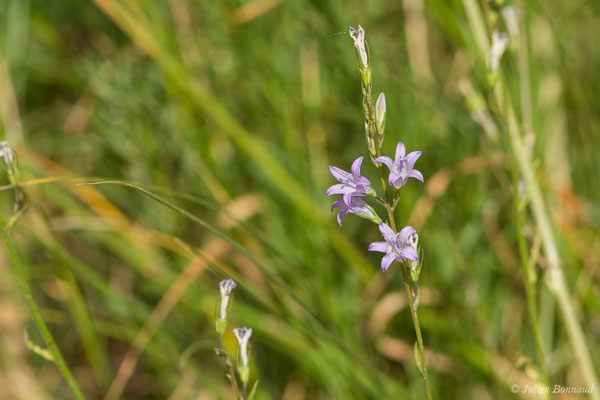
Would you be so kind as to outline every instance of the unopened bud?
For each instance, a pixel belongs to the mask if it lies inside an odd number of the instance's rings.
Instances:
[[[2,163],[6,169],[9,180],[14,187],[18,184],[18,164],[15,156],[10,146],[7,141],[2,141],[0,144],[0,158],[2,159]]]
[[[421,264],[421,257],[420,254],[417,261],[410,260],[409,262],[411,278],[414,282],[417,282],[420,274]],[[413,249],[418,255],[419,251],[419,245],[418,247],[419,237],[416,232],[409,236],[407,241],[407,245]]]
[[[384,131],[385,127],[386,117],[386,100],[383,91],[378,97],[376,104],[376,115],[377,131],[380,136],[383,136]]]
[[[361,71],[368,68],[369,66],[368,54],[367,54],[365,42],[365,32],[363,28],[359,24],[358,29],[354,29],[353,27],[349,27],[349,34],[354,43],[354,44],[359,56],[359,66]]]
[[[226,327],[227,315],[227,311],[231,294],[233,290],[237,285],[232,279],[228,279],[220,282],[219,286],[220,292],[220,303],[218,312],[216,318],[216,331],[221,337],[224,332]]]
[[[490,74],[488,78],[490,86],[494,86],[497,80],[498,76],[498,71],[500,60],[506,49],[508,45],[509,41],[508,35],[504,33],[499,33],[498,31],[494,31],[492,35],[492,39],[490,51],[489,56],[489,72]]]
[[[238,372],[240,376],[240,380],[245,384],[248,382],[250,369],[249,368],[249,340],[252,334],[252,328],[241,327],[243,328],[235,328],[233,331],[238,341],[238,345],[239,347],[237,365]]]

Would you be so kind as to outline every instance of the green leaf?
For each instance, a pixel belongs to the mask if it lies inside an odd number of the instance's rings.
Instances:
[[[256,380],[248,397],[248,400],[253,400],[256,393],[257,388],[259,381],[260,380]]]

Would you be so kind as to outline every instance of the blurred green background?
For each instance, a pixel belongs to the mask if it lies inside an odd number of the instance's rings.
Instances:
[[[360,81],[347,28],[361,23],[368,34],[375,93],[386,92],[388,113],[384,150],[390,155],[400,139],[410,151],[424,151],[416,166],[425,175],[425,185],[413,180],[403,190],[396,217],[401,226],[412,224],[419,232],[424,254],[419,312],[435,399],[513,399],[509,386],[536,383],[535,353],[525,305],[523,277],[517,250],[508,153],[504,131],[492,106],[484,128],[480,123],[489,96],[484,69],[461,1],[419,0],[385,1],[175,0],[79,1],[4,0],[0,2],[0,110],[6,138],[18,154],[29,207],[11,233],[42,312],[87,399],[103,398],[116,378],[126,399],[232,399],[223,364],[215,354],[214,313],[220,279],[231,276],[238,282],[224,345],[234,353],[235,339],[229,328],[245,325],[253,328],[251,380],[260,379],[257,399],[422,399],[424,385],[413,358],[414,333],[397,264],[384,275],[379,268],[380,254],[367,253],[368,243],[381,239],[376,225],[349,215],[340,230],[324,193],[334,182],[327,165],[348,169],[355,158],[365,153]],[[600,7],[596,1],[518,1],[523,40],[511,46],[502,63],[551,213],[569,287],[596,369],[600,370],[599,224],[600,220],[600,78]],[[27,348],[24,331],[35,345],[44,346],[3,248],[0,291],[0,399],[72,398],[56,366]],[[584,385],[556,305],[543,283],[545,259],[539,258],[540,321],[551,385]],[[251,258],[220,237],[130,188],[115,185],[77,186],[95,178],[135,182],[196,215],[246,248]],[[536,224],[527,216],[524,231],[530,246],[536,247]],[[0,195],[3,216],[11,214],[13,194],[5,189]],[[376,183],[376,169],[365,159],[362,172]],[[515,55],[524,50],[529,62],[523,66]],[[70,176],[82,179],[46,181],[42,178]],[[584,398],[580,395],[561,395],[556,398]]]

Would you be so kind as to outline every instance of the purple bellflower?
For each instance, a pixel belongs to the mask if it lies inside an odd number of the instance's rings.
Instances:
[[[405,156],[405,147],[402,142],[398,142],[396,149],[395,158],[393,161],[390,157],[385,156],[381,156],[375,159],[374,162],[379,162],[384,164],[388,167],[390,171],[388,183],[398,189],[405,185],[407,182],[408,178],[415,178],[422,182],[424,179],[421,172],[413,168],[415,163],[422,153],[419,151],[414,151]]]
[[[372,242],[367,250],[386,253],[381,262],[381,267],[384,272],[386,271],[394,260],[401,262],[405,260],[418,261],[418,253],[407,242],[412,235],[416,233],[415,228],[408,226],[404,227],[399,233],[395,233],[386,223],[380,223],[379,228],[386,242]]]
[[[370,194],[374,192],[370,186],[371,182],[360,174],[361,165],[364,158],[361,156],[354,161],[351,167],[351,172],[347,172],[337,167],[333,166],[329,167],[332,174],[340,183],[333,185],[327,189],[326,196],[329,196],[342,193],[344,202],[349,209],[352,208],[352,202],[351,198],[354,196],[362,196]]]
[[[381,222],[381,218],[377,214],[374,209],[359,196],[350,196],[350,206],[343,200],[339,200],[335,201],[332,205],[331,211],[337,208],[341,209],[337,215],[337,220],[340,226],[342,226],[342,219],[346,214],[351,213],[355,214],[360,217],[370,220],[377,224]]]

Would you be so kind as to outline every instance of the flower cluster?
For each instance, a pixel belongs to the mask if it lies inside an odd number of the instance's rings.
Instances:
[[[340,183],[332,185],[326,192],[326,196],[341,194],[342,200],[335,201],[332,206],[332,210],[339,208],[341,209],[338,214],[337,219],[340,226],[342,225],[342,219],[347,213],[352,213],[377,223],[381,222],[381,220],[373,208],[366,203],[361,197],[368,195],[372,195],[376,192],[372,188],[369,180],[361,175],[361,167],[364,157],[359,157],[353,163],[351,167],[351,172],[347,172],[337,167],[333,166],[329,167],[332,174]]]
[[[333,202],[331,210],[340,209],[337,215],[337,222],[341,227],[343,217],[347,214],[354,214],[378,224],[385,241],[372,243],[369,247],[369,251],[376,251],[386,253],[381,262],[381,267],[384,273],[395,259],[400,262],[409,261],[412,270],[416,269],[419,259],[417,251],[418,236],[414,228],[407,226],[396,234],[387,223],[384,223],[372,206],[365,201],[364,197],[372,197],[383,203],[372,187],[370,180],[361,175],[361,167],[364,157],[359,157],[352,163],[350,173],[334,166],[330,166],[331,173],[340,183],[333,185],[327,189],[326,196],[337,195],[342,195],[341,199]],[[386,156],[380,156],[373,160],[376,164],[382,163],[389,168],[388,185],[397,190],[405,186],[409,178],[414,178],[422,182],[424,181],[422,173],[414,168],[414,164],[421,155],[421,151],[415,151],[406,155],[405,145],[398,141],[394,160]],[[393,208],[388,203],[387,207]]]
[[[383,199],[378,196],[369,179],[361,175],[361,167],[364,157],[359,157],[353,162],[349,172],[334,166],[329,166],[332,176],[339,181],[327,189],[326,196],[341,195],[341,199],[334,201],[330,210],[338,209],[337,222],[341,227],[343,217],[348,214],[353,214],[377,223],[385,241],[371,243],[368,250],[385,253],[381,263],[381,268],[385,273],[394,260],[407,265],[415,282],[419,272],[418,235],[413,227],[407,226],[395,233],[394,213],[400,189],[407,184],[410,177],[424,182],[423,174],[413,167],[421,154],[420,150],[406,154],[405,144],[397,142],[394,160],[382,154],[386,117],[386,99],[384,94],[380,93],[374,105],[371,98],[372,88],[371,67],[364,29],[360,26],[356,29],[349,27],[349,32],[358,56],[358,68],[362,76],[363,108],[367,148],[373,164],[379,168],[385,195]],[[386,208],[388,223],[384,222],[372,206],[367,203],[368,198],[374,199]],[[388,181],[389,187],[385,186],[383,164],[389,169]],[[393,200],[390,202],[390,192],[394,192]]]

